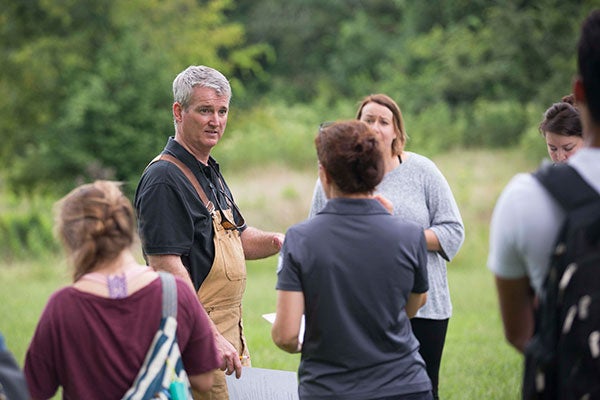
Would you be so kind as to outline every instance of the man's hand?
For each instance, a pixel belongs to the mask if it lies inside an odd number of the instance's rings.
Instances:
[[[393,214],[393,205],[391,201],[383,196],[378,194],[374,196],[374,199],[378,200],[390,214]]]
[[[246,260],[254,260],[269,257],[279,252],[283,243],[285,237],[283,233],[263,231],[253,227],[249,226],[241,233],[241,239],[245,257]]]
[[[221,334],[215,333],[215,339],[217,348],[221,354],[223,358],[222,364],[220,368],[222,370],[228,375],[230,375],[235,371],[235,376],[239,379],[242,373],[242,365],[238,353],[233,345],[222,336]]]
[[[285,235],[281,233],[275,233],[272,240],[272,245],[275,247],[277,251],[280,251],[282,247],[285,237]]]

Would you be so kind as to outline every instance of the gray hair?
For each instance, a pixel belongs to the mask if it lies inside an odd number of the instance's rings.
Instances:
[[[193,88],[197,86],[214,89],[219,96],[225,96],[230,100],[232,94],[229,82],[223,74],[212,68],[202,65],[200,66],[190,66],[183,71],[179,73],[173,82],[173,90],[174,102],[178,102],[185,110],[188,107],[192,96]]]

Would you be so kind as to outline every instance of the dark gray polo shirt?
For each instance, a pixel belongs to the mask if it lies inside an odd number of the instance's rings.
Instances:
[[[410,293],[422,293],[428,290],[426,244],[423,229],[414,223],[405,222],[387,212],[378,201],[371,199],[350,199],[336,198],[327,202],[323,210],[312,218],[289,229],[282,249],[278,271],[277,290],[302,291],[305,299],[306,328],[299,371],[299,392],[301,398],[320,399],[333,398],[366,399],[429,391],[431,387],[424,362],[418,352],[419,344],[412,332],[405,306]]]

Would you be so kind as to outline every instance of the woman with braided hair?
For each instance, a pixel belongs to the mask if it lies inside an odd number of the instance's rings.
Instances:
[[[108,181],[98,181],[76,188],[56,204],[56,232],[74,269],[72,284],[55,292],[50,298],[42,314],[26,355],[24,371],[32,399],[51,399],[61,385],[64,399],[120,399],[134,382],[161,321],[162,312],[162,284],[157,272],[148,267],[138,264],[131,250],[135,235],[134,211],[129,201],[122,193],[117,183]],[[185,369],[192,387],[200,391],[208,391],[212,385],[213,373],[220,363],[208,317],[196,299],[195,294],[185,282],[177,278],[177,339]]]

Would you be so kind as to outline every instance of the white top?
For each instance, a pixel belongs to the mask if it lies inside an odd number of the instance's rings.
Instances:
[[[417,223],[424,229],[432,229],[436,234],[443,250],[439,252],[427,251],[428,261],[427,265],[429,286],[427,302],[418,312],[416,317],[441,320],[449,318],[452,314],[452,307],[447,278],[446,260],[451,260],[458,252],[464,240],[464,227],[459,210],[447,180],[431,160],[421,155],[410,152],[404,152],[409,155],[398,167],[386,174],[376,189],[376,193],[382,195],[392,202],[394,209],[394,214],[405,220]],[[317,180],[314,192],[310,213],[311,217],[323,208],[327,200],[319,180]]]
[[[532,174],[521,173],[513,177],[499,197],[492,216],[490,232],[490,243],[487,266],[496,276],[506,279],[515,279],[528,276],[535,291],[539,293],[549,266],[549,261],[556,237],[564,220],[564,211]],[[585,148],[580,150],[568,160],[569,164],[577,170],[584,180],[600,193],[600,148]]]

